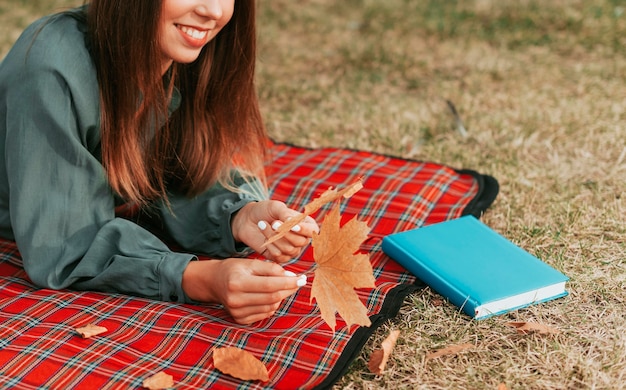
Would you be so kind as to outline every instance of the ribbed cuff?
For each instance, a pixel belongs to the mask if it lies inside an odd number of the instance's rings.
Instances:
[[[245,244],[236,242],[233,235],[231,222],[232,222],[233,215],[246,205],[253,202],[258,201],[251,197],[246,197],[244,196],[236,202],[231,203],[225,202],[223,206],[223,210],[222,221],[220,222],[221,232],[221,245],[225,252],[230,254],[233,256],[239,256],[248,252],[248,248]]]
[[[170,252],[163,257],[158,267],[159,277],[159,291],[162,301],[169,301],[180,302],[182,303],[191,301],[186,295],[182,288],[182,279],[183,273],[190,261],[197,259],[194,255],[181,253]]]

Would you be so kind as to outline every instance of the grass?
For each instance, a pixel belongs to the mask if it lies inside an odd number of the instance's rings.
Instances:
[[[622,0],[465,0],[341,0],[264,0],[260,2],[258,84],[263,113],[270,133],[275,139],[308,146],[342,145],[473,169],[496,176],[502,188],[497,200],[483,218],[487,224],[570,276],[569,297],[484,321],[471,321],[429,289],[409,297],[397,318],[377,332],[336,388],[354,389],[435,389],[462,388],[495,389],[503,382],[510,389],[619,389],[626,380],[626,138],[626,2]],[[0,1],[0,56],[4,55],[19,30],[36,16],[65,5],[77,5],[80,1]],[[368,373],[367,359],[392,326],[402,332],[386,372],[378,378]],[[538,321],[560,329],[560,335],[520,335],[504,324],[508,321]],[[426,353],[450,344],[475,343],[475,349],[427,362]],[[445,101],[454,102],[470,136],[461,138]]]

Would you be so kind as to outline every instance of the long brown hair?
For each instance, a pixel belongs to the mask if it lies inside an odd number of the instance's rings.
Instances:
[[[232,189],[232,169],[236,166],[244,176],[261,178],[264,183],[263,166],[267,136],[260,113],[254,83],[256,52],[255,5],[254,0],[236,1],[232,19],[202,51],[198,59],[190,64],[174,64],[166,76],[162,76],[160,47],[157,39],[161,9],[161,0],[92,0],[88,7],[87,16],[90,45],[97,69],[101,98],[102,159],[112,188],[126,200],[141,203],[167,196],[168,190],[194,196],[218,182]],[[168,118],[168,106],[175,87],[182,96],[180,107]]]

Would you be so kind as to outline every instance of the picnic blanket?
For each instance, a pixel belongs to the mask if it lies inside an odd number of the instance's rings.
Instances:
[[[329,388],[344,374],[376,328],[396,315],[406,296],[420,287],[416,279],[381,252],[381,240],[385,235],[470,214],[478,216],[493,202],[498,191],[497,181],[489,176],[466,170],[457,170],[436,163],[407,160],[363,151],[335,148],[308,149],[287,144],[272,144],[273,162],[267,167],[272,197],[299,209],[330,187],[341,187],[363,177],[364,188],[342,203],[341,212],[344,217],[357,216],[369,225],[371,233],[360,249],[369,253],[376,280],[376,288],[356,290],[368,309],[372,323],[370,327],[346,326],[339,316],[335,332],[322,320],[315,302],[310,303],[310,283],[285,301],[274,317],[248,326],[237,325],[219,305],[192,305],[157,301],[117,294],[41,289],[32,284],[23,270],[19,253],[14,242],[0,240],[0,388],[39,389],[139,389],[146,378],[161,371],[173,376],[176,389],[236,388],[241,389],[264,389]],[[212,352],[215,347],[234,346],[250,352],[265,364],[269,372],[270,382],[242,381],[221,373],[213,367]],[[313,266],[313,255],[310,246],[299,258],[284,267],[297,273],[305,272]],[[79,336],[75,328],[90,323],[106,327],[109,332],[87,339]],[[327,208],[314,215],[319,222]]]

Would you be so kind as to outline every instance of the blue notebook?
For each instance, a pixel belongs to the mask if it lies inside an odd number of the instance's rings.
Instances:
[[[567,295],[565,287],[568,277],[513,243],[471,215],[387,236],[382,241],[382,250],[422,281],[473,318],[482,319]]]

